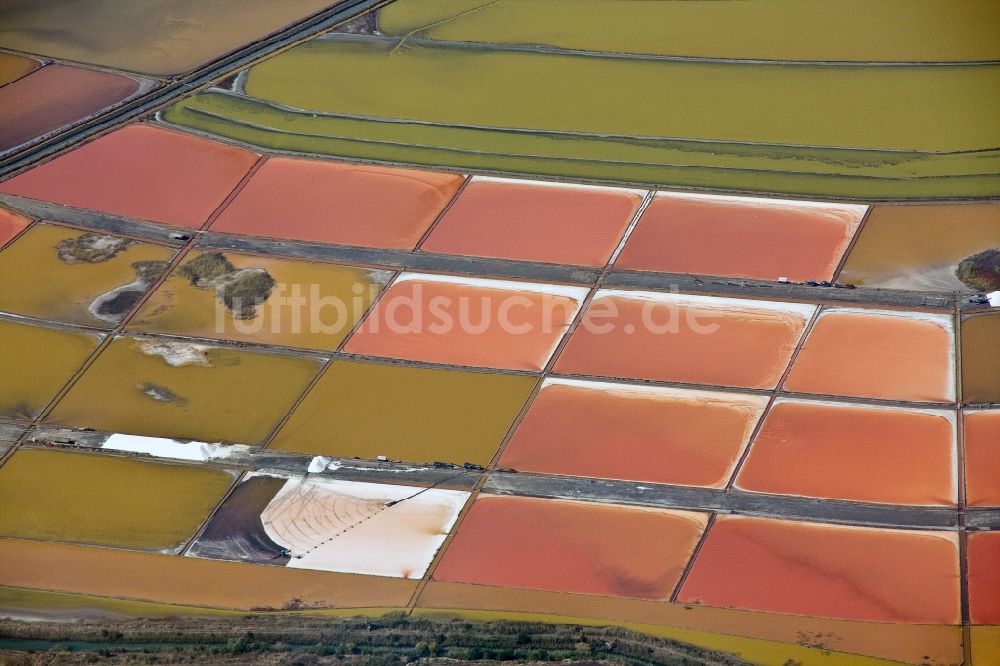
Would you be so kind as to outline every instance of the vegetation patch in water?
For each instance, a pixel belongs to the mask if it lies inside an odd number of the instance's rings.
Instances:
[[[975,290],[985,292],[1000,290],[1000,249],[992,248],[967,257],[960,262],[956,269],[956,275],[961,282]]]
[[[234,315],[237,319],[253,319],[257,316],[256,307],[266,301],[276,282],[264,268],[249,268],[237,270],[222,253],[212,252],[201,255],[182,266],[178,272],[189,280],[193,286],[202,289],[214,289],[217,297]]]
[[[131,245],[133,241],[123,238],[88,232],[76,237],[65,239],[59,242],[56,249],[60,260],[67,263],[99,263],[109,260]]]

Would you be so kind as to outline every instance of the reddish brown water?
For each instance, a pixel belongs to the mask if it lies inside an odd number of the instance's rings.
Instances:
[[[782,276],[801,281],[830,279],[864,211],[864,207],[856,206],[695,195],[670,195],[658,197],[647,207],[616,263],[616,267],[641,270],[741,277],[775,280]]]
[[[544,386],[521,421],[519,427],[504,451],[499,465],[523,471],[713,487],[724,486],[766,402],[763,397],[590,382],[562,383],[558,381]]]
[[[457,365],[530,370],[542,370],[572,320],[586,292],[585,288],[543,286],[549,293],[533,290],[530,283],[409,275],[413,278],[394,283],[343,349],[350,353]]]
[[[694,296],[604,291],[594,300],[556,363],[556,370],[563,373],[645,379],[752,388],[772,388],[778,381],[804,328],[812,306],[778,304]]]
[[[257,160],[253,153],[185,134],[137,123],[115,131],[1,184],[0,192],[136,218],[188,227],[200,227],[230,193]]]
[[[919,401],[951,401],[954,397],[954,374],[950,325],[946,317],[839,310],[830,310],[822,314],[809,335],[783,386],[787,391]]]
[[[990,312],[963,318],[961,325],[962,353],[962,367],[963,401],[968,402],[1000,402],[1000,339],[1000,312]]]
[[[2,247],[16,236],[31,223],[31,220],[6,209],[0,208],[0,247]]]
[[[434,577],[438,580],[612,596],[664,599],[669,597],[703,530],[708,517],[699,513],[514,497],[481,496],[470,510],[437,568]],[[650,544],[656,544],[656,557],[650,557]]]
[[[912,411],[819,403],[781,401],[768,414],[736,481],[737,488],[758,492],[909,505],[954,505],[957,499],[954,429],[948,417],[941,412],[924,413]]]
[[[617,246],[643,196],[640,191],[477,179],[468,185],[422,246],[425,251],[442,253],[603,267]]]
[[[970,618],[974,624],[1000,624],[1000,532],[971,533],[968,538],[968,570]]]
[[[956,535],[944,532],[908,531],[812,524],[733,516],[717,517],[679,594],[677,601],[774,612],[891,623],[957,624],[961,619],[960,608],[958,547]]]
[[[1000,410],[966,413],[964,418],[966,497],[967,504],[974,506],[1000,506]]]
[[[85,118],[130,96],[138,90],[140,82],[127,77],[100,71],[58,64],[50,64],[0,89],[0,151],[8,149]]]
[[[212,230],[243,234],[324,242],[343,245],[412,249],[462,183],[463,176],[412,170],[284,158],[271,158],[255,174],[243,190],[213,224]]]

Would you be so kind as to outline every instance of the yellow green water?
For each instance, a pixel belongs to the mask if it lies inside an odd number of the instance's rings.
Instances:
[[[669,185],[869,199],[961,197],[1000,193],[1000,119],[992,111],[1000,102],[1000,66],[938,67],[823,67],[673,62],[648,59],[517,52],[450,45],[409,43],[397,49],[397,39],[339,36],[310,42],[259,64],[248,75],[248,97],[210,92],[191,97],[165,111],[165,120],[266,148],[416,164]],[[732,121],[734,108],[740,108],[739,122]]]
[[[935,151],[969,150],[1000,147],[1000,119],[994,111],[1000,104],[1000,66],[962,67],[806,67],[689,63],[470,49],[445,45],[409,45],[394,52],[397,40],[346,36],[309,42],[262,62],[251,70],[245,87],[249,95],[300,109],[481,127],[559,130],[563,132],[863,148]],[[739,123],[732,115],[739,108]]]
[[[93,326],[110,327],[115,322],[93,316],[89,309],[96,298],[116,288],[136,282],[138,275],[133,265],[137,262],[167,262],[173,257],[174,251],[170,248],[133,240],[126,247],[109,258],[95,262],[63,260],[59,253],[60,243],[71,242],[91,233],[50,224],[37,223],[0,252],[0,310],[15,313]],[[125,242],[122,237],[99,233],[113,242]]]
[[[387,364],[335,361],[268,447],[275,449],[325,455],[373,459],[380,455],[412,462],[446,461],[456,463],[470,462],[483,465],[489,462],[538,379],[528,376],[493,374]]]
[[[719,58],[840,61],[967,61],[1000,60],[1000,40],[996,40],[995,27],[1000,24],[1000,4],[989,0],[878,0],[826,0],[820,3],[797,0],[755,0],[739,2],[653,2],[642,0],[397,0],[378,12],[378,28],[385,34],[426,39],[546,46],[608,52]]]
[[[0,536],[53,540],[156,550],[175,549],[189,539],[232,484],[233,478],[229,473],[214,469],[149,462],[109,456],[53,450],[20,449],[0,469],[0,503],[5,509],[0,515]]]
[[[169,354],[188,354],[191,361],[175,367],[150,347],[149,338],[120,337],[108,346],[55,408],[47,422],[51,424],[92,428],[105,431],[216,442],[255,444],[265,436],[287,411],[320,367],[318,361],[289,355],[269,354],[217,347],[209,348],[157,341],[158,348]]]
[[[861,199],[932,198],[991,195],[1000,191],[1000,150],[971,154],[936,155],[879,151],[844,151],[826,148],[801,148],[681,141],[563,137],[552,133],[502,133],[497,131],[349,119],[296,114],[240,97],[207,92],[184,100],[164,112],[168,121],[269,149],[323,154],[369,160],[494,171],[730,190],[828,196]]]
[[[176,271],[152,294],[130,323],[129,328],[146,332],[177,334],[325,350],[334,349],[362,316],[390,276],[389,272],[345,266],[230,253],[223,254],[235,269],[265,269],[275,282],[266,300],[255,308],[256,316],[249,319],[237,319],[231,309],[225,307],[212,288],[198,288],[184,275]],[[202,256],[204,252],[192,252],[183,260],[182,267]]]
[[[29,420],[37,416],[45,406],[84,363],[100,342],[97,335],[40,326],[0,319],[0,417]]]

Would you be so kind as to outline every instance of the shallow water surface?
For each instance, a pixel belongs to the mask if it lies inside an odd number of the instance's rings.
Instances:
[[[1000,313],[986,313],[963,318],[961,324],[963,398],[964,402],[1000,402]]]
[[[724,486],[766,403],[766,397],[597,382],[552,379],[546,381],[504,451],[498,466],[534,472],[712,487]]]
[[[735,483],[738,488],[758,492],[905,505],[955,505],[957,498],[955,431],[951,412],[936,411],[924,412],[844,404],[779,400],[768,413]]]
[[[21,79],[0,88],[0,153],[81,120],[125,100],[139,90],[140,84],[137,80],[112,73],[53,63],[46,66]]]
[[[961,620],[957,534],[944,532],[911,531],[801,523],[736,516],[719,516],[715,521],[678,596],[679,602],[814,616],[895,623],[956,624]]]
[[[556,371],[561,373],[656,380],[752,388],[771,388],[778,382],[814,308],[808,305],[635,291],[601,290],[596,296],[555,364]]]
[[[707,522],[707,515],[693,512],[605,505],[593,503],[514,497],[480,496],[469,511],[435,571],[435,580],[613,596],[664,600],[670,596]],[[650,556],[649,544],[657,544],[655,557]]]
[[[39,449],[21,449],[0,470],[0,503],[9,508],[0,515],[0,534],[9,537],[43,539],[156,550],[175,550],[193,534],[231,485],[234,477],[229,473],[213,468],[156,463],[121,457]]]
[[[22,420],[29,420],[37,416],[45,406],[84,363],[99,343],[99,335],[36,325],[0,318],[0,366],[3,370],[0,374],[0,416]]]
[[[874,287],[904,289],[953,291],[973,289],[956,278],[955,271],[960,260],[991,248],[1000,248],[1000,203],[962,203],[933,205],[877,205],[873,207],[839,276],[839,281]]]
[[[422,368],[391,364],[337,360],[311,390],[270,444],[269,448],[321,455],[373,459],[380,455],[412,462],[446,461],[458,464],[469,462],[485,465],[489,462],[537,381],[534,377],[463,371],[458,369]]]
[[[0,309],[19,314],[106,328],[114,326],[134,307],[162,273],[176,252],[171,248],[100,232],[91,232],[45,223],[37,223],[0,252]]]
[[[794,281],[830,280],[865,211],[865,206],[714,196],[670,194],[657,196],[646,209],[616,262],[616,268],[776,280],[781,276]]]
[[[104,431],[215,442],[255,444],[265,436],[290,407],[318,370],[319,362],[307,358],[177,342],[166,339],[119,337],[108,346],[55,408],[48,420],[53,424],[94,428]]]
[[[822,312],[807,338],[784,384],[786,391],[917,401],[948,402],[954,399],[955,383],[953,339],[951,318],[945,315],[832,308]]]
[[[607,263],[643,198],[643,191],[511,180],[476,178],[465,188],[420,248],[430,252],[602,267]]]
[[[966,411],[964,418],[966,497],[967,504],[971,506],[1000,506],[1000,409],[987,411]]]
[[[227,252],[193,251],[150,297],[128,325],[130,329],[146,332],[184,335],[324,350],[333,350],[364,315],[372,301],[391,276],[390,272],[327,263],[309,262]],[[206,263],[205,256],[217,257],[219,266],[229,263],[230,271],[213,279],[199,280],[190,267]],[[233,298],[241,298],[239,308]],[[241,291],[237,290],[241,284],[248,285]]]
[[[213,224],[212,231],[321,242],[343,245],[404,249],[412,249],[461,185],[464,178],[460,175],[374,166],[272,157],[263,165]]]
[[[466,366],[538,371],[544,368],[586,296],[588,288],[525,282],[411,273],[403,273],[392,285],[343,348],[350,353]]]
[[[414,38],[521,45],[539,45],[608,52],[697,57],[838,61],[967,61],[1000,59],[1000,50],[987,27],[1000,23],[1000,9],[988,0],[962,2],[889,0],[873,3],[862,0],[839,0],[821,3],[803,3],[790,0],[747,2],[650,2],[643,0],[506,0],[498,3],[479,0],[399,0],[382,9],[377,16],[380,31],[392,35],[412,34]]]
[[[193,228],[199,228],[231,192],[258,159],[254,153],[182,133],[144,124],[132,124],[105,135],[0,184],[0,192],[139,219]]]
[[[300,0],[277,2],[270,0],[213,0],[209,3],[190,0],[167,0],[153,4],[133,2],[129,0],[75,0],[68,2],[56,0],[8,0],[4,2],[3,30],[0,34],[0,46],[12,49],[121,69],[163,75],[183,73],[295,22],[330,5],[332,0]]]

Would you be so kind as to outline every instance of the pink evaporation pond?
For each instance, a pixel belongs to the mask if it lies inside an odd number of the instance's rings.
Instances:
[[[643,191],[576,185],[482,178],[476,178],[465,188],[422,245],[421,250],[440,253],[598,267],[604,266],[615,250],[644,196]]]
[[[840,260],[866,210],[866,206],[689,194],[661,194],[654,199],[644,212],[616,262],[618,268],[663,272],[740,277],[773,280],[784,277],[797,281],[831,279]]]
[[[212,141],[149,125],[137,124],[124,127],[0,184],[0,192],[86,209],[191,228],[201,227],[259,159],[256,154]]]
[[[966,412],[964,418],[965,465],[966,485],[966,503],[971,506],[1000,506],[1000,410],[978,412]]]
[[[876,622],[928,624],[957,624],[961,622],[958,536],[953,533],[827,525],[735,516],[719,516],[712,526],[676,599],[683,603]]]
[[[601,290],[593,300],[554,366],[558,373],[657,380],[697,384],[757,388],[773,388],[781,377],[809,319],[816,306],[691,295],[632,291]]]
[[[587,288],[532,283],[409,273],[401,275],[384,294],[362,325],[350,338],[344,348],[347,353],[457,365],[538,371],[544,368],[587,294]]]
[[[0,208],[0,247],[2,247],[16,236],[31,223],[31,220],[6,209]]]
[[[523,471],[719,488],[725,485],[767,401],[766,397],[728,393],[557,379],[548,379],[531,405],[503,453],[498,465]]]
[[[460,526],[433,575],[436,580],[586,594],[664,600],[670,597],[707,523],[707,515],[694,512],[518,497],[480,496]]]
[[[844,309],[830,309],[821,313],[809,334],[783,386],[786,391],[916,401],[949,402],[954,399],[955,376],[951,319],[944,315]]]
[[[1000,625],[1000,532],[969,533],[967,549],[970,617],[972,623],[983,625]]]
[[[955,505],[957,496],[954,414],[940,411],[921,411],[817,402],[779,400],[769,411],[735,482],[737,488],[755,492],[906,505]]]
[[[140,86],[139,82],[128,77],[96,70],[57,64],[49,64],[28,75],[0,88],[0,151],[7,150],[92,115],[97,112],[120,102],[137,92]]]
[[[211,226],[214,231],[345,245],[412,250],[465,179],[459,175],[404,169],[272,157],[257,171],[237,196]]]

